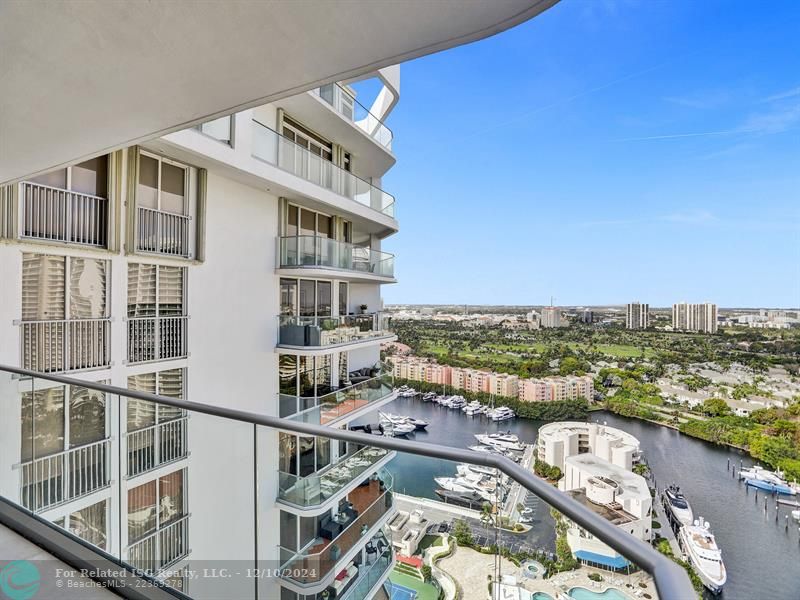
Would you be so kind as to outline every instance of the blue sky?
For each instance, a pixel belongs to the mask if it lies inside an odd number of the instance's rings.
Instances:
[[[676,301],[714,301],[723,306],[799,306],[800,298],[800,2],[630,1],[564,0],[538,18],[492,38],[402,65],[401,101],[389,119],[399,163],[385,176],[383,187],[397,198],[401,232],[383,242],[386,250],[397,253],[398,284],[383,287],[386,303],[545,304],[553,294],[557,304],[605,304],[641,300],[660,307]]]

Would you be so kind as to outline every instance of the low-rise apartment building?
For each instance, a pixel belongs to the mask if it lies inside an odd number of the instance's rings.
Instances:
[[[524,379],[514,375],[467,368],[451,367],[439,364],[431,360],[414,357],[390,357],[394,377],[438,385],[450,386],[454,391],[462,390],[475,393],[487,393],[502,397],[515,398],[525,402],[545,402],[571,400],[582,398],[592,401],[594,393],[594,382],[592,376],[560,376]]]

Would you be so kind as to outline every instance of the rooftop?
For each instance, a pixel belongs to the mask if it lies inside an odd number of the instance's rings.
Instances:
[[[589,453],[567,457],[565,461],[567,466],[571,465],[578,466],[582,472],[604,481],[610,481],[618,486],[617,491],[617,496],[632,497],[636,496],[650,498],[650,493],[645,479],[634,473]]]

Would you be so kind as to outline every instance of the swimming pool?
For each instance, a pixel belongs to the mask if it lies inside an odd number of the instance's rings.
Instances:
[[[568,595],[575,600],[630,600],[630,597],[622,592],[614,588],[609,588],[602,592],[597,592],[581,587],[574,587],[569,590]]]
[[[527,561],[522,564],[523,573],[526,577],[533,578],[540,578],[544,575],[545,571],[544,566],[540,563],[536,561]]]
[[[554,600],[553,597],[548,594],[544,592],[536,592],[531,596],[531,600]]]

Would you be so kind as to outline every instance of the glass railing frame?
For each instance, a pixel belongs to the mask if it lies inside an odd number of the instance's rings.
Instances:
[[[297,420],[304,422],[316,422],[313,420],[308,420],[306,416],[327,407],[341,406],[344,400],[340,401],[337,399],[343,395],[356,393],[364,389],[379,389],[370,387],[376,383],[384,384],[390,388],[389,392],[373,400],[367,400],[367,406],[391,396],[394,391],[394,376],[392,372],[387,370],[382,372],[375,376],[368,379],[334,391],[321,396],[303,396],[288,394],[279,394],[279,408],[282,399],[292,398],[296,400],[296,408],[300,408],[301,402],[313,402],[313,404],[289,414],[281,414],[282,418]],[[344,413],[327,422],[327,424],[335,423],[341,417],[357,411],[353,410]]]
[[[382,449],[371,446],[365,446],[342,456],[338,460],[315,472],[305,476],[296,475],[278,470],[278,502],[304,510],[317,508],[331,502],[339,494],[355,482],[363,481],[363,477],[371,475],[371,471],[380,469],[396,454],[392,451],[386,450],[384,454],[371,463],[365,465],[363,469],[342,483],[337,490],[331,492],[328,498],[324,498],[317,502],[309,502],[302,504],[292,501],[285,491],[284,481],[292,477],[295,485],[301,481],[307,481],[315,479],[321,479],[335,468],[345,466],[346,462],[359,456],[369,450],[374,451]]]
[[[296,269],[319,268],[343,270],[355,273],[364,273],[394,279],[394,265],[395,255],[379,250],[335,239],[314,235],[295,235],[291,236],[278,236],[277,241],[277,269]],[[294,261],[289,260],[293,253]],[[307,262],[308,257],[311,261]]]
[[[385,535],[381,533],[387,544],[382,553],[377,556],[374,563],[366,567],[364,574],[360,573],[354,582],[341,595],[337,595],[338,600],[367,600],[366,592],[370,591],[383,578],[386,573],[392,569],[395,561],[393,548],[391,543]],[[376,578],[370,580],[370,575],[375,575],[375,568],[380,562],[383,557],[387,557],[386,565],[378,574]],[[363,594],[358,596],[354,595],[361,584],[367,582],[366,589],[361,588]]]
[[[350,200],[367,207],[393,219],[395,218],[395,208],[396,200],[394,196],[372,183],[313,153],[280,134],[270,127],[253,118],[252,122],[254,126],[266,130],[270,136],[274,136],[275,147],[272,151],[274,158],[258,155],[256,145],[253,146],[252,153],[253,158],[271,165],[295,176]],[[285,142],[307,159],[309,166],[313,160],[322,160],[321,166],[326,170],[330,170],[331,178],[331,186],[324,185],[308,177],[301,175],[281,164],[282,153],[279,146]],[[381,208],[377,208],[358,199],[355,192],[359,182],[368,188],[371,197],[373,190],[388,202],[381,202]],[[348,183],[351,177],[353,181],[352,184]]]
[[[383,468],[375,473],[384,484],[384,489],[371,504],[367,507],[333,539],[329,540],[329,544],[321,551],[314,553],[304,552],[309,546],[302,550],[291,550],[278,545],[280,552],[294,552],[293,556],[281,564],[280,570],[282,578],[286,579],[299,586],[314,586],[321,585],[332,574],[345,555],[358,545],[354,542],[347,550],[340,549],[340,555],[331,564],[325,573],[319,573],[316,569],[308,570],[310,577],[316,577],[312,580],[301,581],[293,577],[294,573],[304,573],[306,569],[295,569],[291,566],[298,561],[314,560],[314,557],[320,557],[331,550],[344,535],[365,524],[359,521],[382,502],[386,504],[387,500],[391,501],[391,505],[387,507],[358,539],[360,541],[367,538],[367,534],[375,528],[381,520],[394,513],[397,505],[393,494],[394,478],[388,470]]]
[[[278,333],[277,346],[295,348],[318,348],[322,349],[371,341],[390,337],[394,335],[388,326],[392,317],[385,311],[347,315],[329,316],[278,315]],[[302,329],[303,343],[290,343],[295,341],[300,342],[299,338],[295,339],[290,334],[289,327],[296,327]],[[368,322],[367,316],[372,318],[372,325],[367,329],[359,328]],[[336,332],[346,337],[342,339],[332,336]],[[351,324],[340,325],[350,320]],[[327,340],[325,334],[330,333]],[[349,336],[345,330],[350,330]],[[375,335],[361,335],[370,333]]]
[[[383,120],[379,118],[369,109],[357,99],[356,95],[352,93],[339,83],[335,82],[329,85],[333,88],[338,88],[342,94],[346,95],[352,100],[354,104],[362,109],[368,116],[363,119],[358,119],[355,108],[354,107],[352,119],[342,111],[341,102],[337,103],[334,97],[333,102],[329,101],[322,93],[323,86],[310,91],[331,107],[344,118],[366,133],[366,135],[375,141],[386,150],[391,151],[391,147],[394,135],[392,130],[387,126]],[[371,117],[378,125],[371,134],[369,128],[359,124]],[[380,135],[381,130],[388,132],[388,139]]]
[[[505,456],[393,437],[377,436],[357,431],[315,425],[247,411],[185,400],[62,376],[38,372],[0,364],[0,372],[69,385],[76,385],[124,398],[132,398],[163,404],[177,408],[278,431],[286,431],[309,437],[320,437],[366,445],[422,456],[455,462],[464,462],[496,469],[521,485],[525,489],[617,551],[653,577],[660,598],[687,598],[696,596],[686,571],[679,565],[652,547],[611,523]],[[106,556],[99,548],[95,554]],[[44,519],[38,518],[38,522],[45,524]]]

